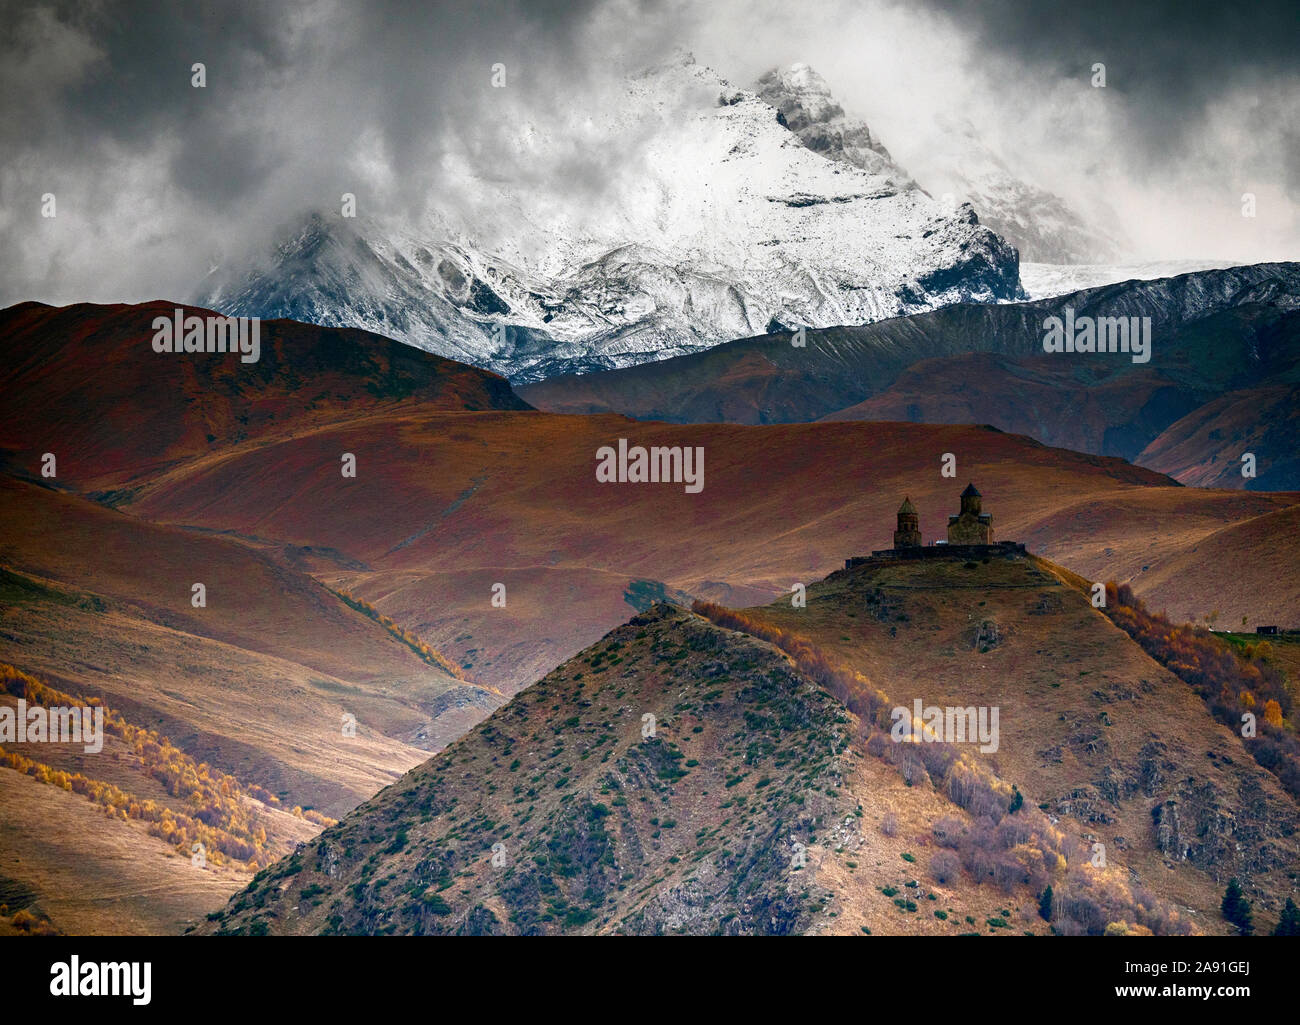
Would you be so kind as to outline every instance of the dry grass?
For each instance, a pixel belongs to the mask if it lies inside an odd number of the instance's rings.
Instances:
[[[1041,806],[1075,831],[1105,843],[1113,858],[1136,870],[1147,885],[1194,912],[1203,928],[1219,928],[1217,909],[1229,865],[1209,870],[1164,854],[1155,847],[1151,808],[1169,798],[1191,806],[1188,782],[1211,787],[1226,810],[1256,834],[1254,850],[1281,845],[1283,862],[1257,874],[1254,897],[1263,897],[1272,912],[1294,889],[1295,839],[1284,834],[1296,807],[1270,775],[1256,768],[1240,737],[1217,723],[1194,690],[1151,659],[1078,590],[1081,580],[1041,560],[996,560],[970,568],[960,561],[871,565],[839,574],[809,589],[807,609],[793,609],[787,599],[754,611],[778,627],[807,635],[832,658],[854,667],[906,707],[918,696],[927,704],[1000,708],[1000,749],[982,756],[1002,778],[1016,782],[1028,803]],[[977,628],[987,620],[999,624],[1002,641],[985,651],[974,645]],[[1145,765],[1158,766],[1159,782],[1131,787]],[[1248,811],[1239,794],[1258,793],[1265,803]]]

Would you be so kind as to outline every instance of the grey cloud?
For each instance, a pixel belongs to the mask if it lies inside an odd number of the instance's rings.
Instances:
[[[652,128],[635,126],[606,146],[564,136],[574,119],[616,100],[622,72],[722,38],[742,53],[761,44],[779,59],[819,62],[819,49],[844,48],[843,17],[862,4],[825,0],[805,6],[729,0],[484,0],[419,4],[408,0],[179,3],[133,0],[0,2],[0,272],[0,304],[27,298],[116,300],[185,295],[222,254],[256,251],[310,209],[336,209],[342,191],[356,192],[364,212],[411,218],[462,202],[443,172],[449,154],[472,162],[481,174],[547,195],[581,196],[596,210],[619,181],[636,174],[639,147]],[[1229,182],[1275,172],[1296,180],[1296,25],[1290,10],[1278,2],[1249,9],[1110,2],[1080,7],[1009,1],[924,0],[928,7],[1025,79],[1002,82],[1008,120],[1017,120],[1040,101],[1033,81],[1085,76],[1093,59],[1107,61],[1110,87],[1135,120],[1114,157],[1154,181],[1171,153],[1205,148],[1204,113],[1225,91],[1258,87],[1261,103],[1248,114],[1258,147],[1219,176]],[[549,142],[544,154],[520,155],[516,134],[525,121]],[[39,198],[49,190],[60,197],[57,223],[39,217]],[[500,60],[508,68],[509,90],[490,89],[491,65]],[[190,66],[206,64],[207,89],[190,88]],[[745,70],[722,65],[718,70],[744,84]]]
[[[1038,0],[923,0],[924,5],[953,19],[970,33],[977,46],[1012,59],[1020,66],[1087,83],[1094,61],[1106,64],[1107,90],[1126,99],[1128,116],[1135,122],[1131,142],[1157,164],[1171,147],[1182,147],[1195,137],[1209,109],[1235,90],[1258,90],[1268,105],[1259,112],[1265,130],[1280,131],[1286,147],[1281,153],[1291,184],[1300,183],[1300,154],[1292,128],[1300,117],[1295,86],[1300,79],[1300,18],[1294,0],[1268,0],[1227,4],[1210,0],[1091,0],[1087,3],[1045,2]],[[1292,88],[1282,93],[1268,87],[1277,79],[1290,80]]]
[[[506,0],[429,4],[392,0],[355,4],[339,0],[267,4],[256,0],[193,4],[131,0],[90,4],[62,1],[32,4],[0,0],[0,22],[12,28],[0,48],[0,242],[0,280],[0,303],[31,297],[130,298],[176,290],[197,279],[217,252],[257,249],[270,241],[269,233],[313,209],[337,207],[341,192],[356,192],[366,212],[418,216],[429,202],[452,202],[440,186],[440,163],[450,144],[476,152],[503,175],[514,156],[502,139],[525,117],[545,124],[579,98],[605,96],[612,63],[592,33],[594,20],[615,6],[598,0],[573,3]],[[626,3],[621,9],[630,39],[657,22],[655,4]],[[41,222],[38,197],[48,190],[59,196],[59,222]],[[489,87],[492,64],[505,63],[511,86],[505,97]],[[191,88],[191,64],[206,65],[206,89]],[[593,173],[568,184],[597,189],[600,175]],[[616,157],[595,152],[588,163]],[[519,168],[536,177],[542,168]]]

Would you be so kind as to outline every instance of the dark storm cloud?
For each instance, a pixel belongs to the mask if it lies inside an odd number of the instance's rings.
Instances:
[[[14,84],[4,103],[19,113],[4,120],[6,148],[48,144],[50,156],[74,160],[98,144],[110,143],[139,150],[168,135],[179,140],[184,152],[176,158],[174,183],[200,202],[224,202],[263,184],[265,176],[285,159],[276,152],[301,142],[300,129],[311,127],[316,160],[355,143],[362,133],[377,133],[400,171],[408,171],[425,155],[431,132],[449,113],[449,100],[463,100],[471,79],[479,87],[495,59],[507,62],[516,75],[527,73],[531,55],[561,56],[592,7],[592,3],[532,3],[484,0],[470,4],[420,4],[396,0],[355,4],[265,3],[258,0],[195,4],[127,0],[99,5],[71,2],[2,5],[4,24],[42,24],[0,51],[8,64],[17,49],[71,47],[76,40],[97,50],[84,75],[71,83],[43,78],[40,62],[32,66],[33,76]],[[206,65],[206,89],[191,88],[191,65],[198,61]],[[282,113],[308,120],[285,125],[276,112],[276,97],[292,98]],[[303,95],[305,82],[320,91]]]
[[[1233,90],[1261,90],[1261,106],[1255,113],[1263,130],[1284,133],[1285,159],[1291,183],[1300,182],[1300,157],[1294,127],[1300,118],[1293,89],[1279,92],[1269,87],[1278,80],[1295,80],[1300,73],[1300,12],[1294,0],[1230,3],[1201,0],[1091,0],[1082,4],[1049,0],[923,0],[927,6],[950,17],[972,35],[977,46],[1053,76],[1088,82],[1094,62],[1105,63],[1108,89],[1125,98],[1135,125],[1134,141],[1152,157],[1159,157],[1168,146],[1182,144],[1199,126],[1209,109]]]
[[[305,211],[338,205],[342,192],[354,192],[364,213],[417,217],[430,202],[455,203],[441,188],[441,163],[449,147],[478,156],[489,172],[508,178],[519,155],[510,138],[525,121],[541,123],[606,97],[614,68],[600,41],[636,46],[650,60],[672,35],[654,3],[635,0],[489,0],[424,4],[402,0],[186,3],[133,1],[28,3],[0,2],[0,234],[0,270],[0,300],[65,294],[59,281],[73,281],[100,260],[107,272],[96,287],[127,274],[151,296],[197,280],[221,251],[254,250]],[[597,151],[586,160],[587,174],[569,178],[570,189],[600,187],[600,163],[618,155]],[[58,220],[41,221],[38,198],[48,191],[59,196]],[[510,89],[491,89],[492,66],[505,64]],[[206,88],[190,86],[195,62],[206,68]],[[512,171],[540,177],[546,168],[531,166]],[[596,26],[596,14],[613,12],[606,25]]]
[[[1015,54],[1023,63],[1048,62],[1064,74],[1073,69],[1083,74],[1094,60],[1109,52],[1120,62],[1132,87],[1146,89],[1172,103],[1199,97],[1238,76],[1295,70],[1300,40],[1300,20],[1293,0],[1225,4],[1193,0],[1092,0],[1086,3],[1055,3],[1042,0],[927,0],[929,6],[945,13],[974,30],[982,43]]]
[[[601,140],[589,126],[620,100],[623,73],[662,61],[675,48],[730,48],[740,66],[759,49],[776,61],[819,60],[838,49],[857,56],[850,23],[870,31],[885,5],[899,13],[900,38],[889,59],[905,64],[937,46],[923,10],[883,0],[708,0],[469,0],[420,4],[411,0],[231,0],[215,4],[131,0],[0,0],[0,301],[186,297],[214,265],[237,266],[310,210],[337,210],[342,192],[355,192],[362,216],[385,216],[413,226],[426,214],[453,212],[478,227],[482,195],[456,192],[468,166],[479,179],[508,184],[540,204],[565,202],[599,218],[638,166],[638,128]],[[950,65],[988,76],[1001,120],[1014,124],[1078,118],[1059,83],[1086,83],[1094,60],[1107,63],[1105,157],[1127,183],[1141,176],[1170,192],[1175,160],[1201,174],[1205,191],[1232,198],[1249,188],[1274,189],[1268,211],[1290,209],[1276,189],[1300,178],[1297,150],[1296,18],[1283,2],[1240,8],[1187,3],[1106,2],[1086,5],[985,0],[920,0],[958,32]],[[1074,150],[1041,134],[1024,136],[1027,151],[1062,151],[1062,162],[1087,163]],[[975,101],[959,86],[934,99],[937,110]],[[1134,205],[1151,210],[1154,235],[1178,217],[1138,198]],[[508,69],[509,89],[490,88],[491,67],[499,61]],[[45,193],[58,195],[58,219],[39,216]],[[191,65],[206,66],[206,89],[191,88]],[[1209,128],[1216,101],[1231,92],[1236,98]],[[997,72],[968,67],[983,51]],[[1241,102],[1242,89],[1258,91],[1258,102]]]
[[[4,103],[11,116],[5,118],[6,142],[31,145],[52,142],[66,152],[91,140],[110,139],[124,145],[141,145],[160,131],[187,125],[197,135],[225,113],[195,101],[203,95],[190,88],[190,63],[203,60],[212,71],[214,94],[231,94],[240,83],[261,82],[270,67],[286,63],[282,40],[283,14],[268,5],[222,5],[219,13],[180,4],[121,3],[101,5],[64,2],[33,4],[8,2],[0,6],[3,23],[19,30],[9,37],[1,53],[7,66],[24,59],[32,61],[27,76],[12,82]],[[69,82],[58,73],[68,51],[82,48],[93,50],[84,74]]]

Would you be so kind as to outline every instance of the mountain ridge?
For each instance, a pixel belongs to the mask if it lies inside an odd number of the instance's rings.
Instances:
[[[841,419],[988,423],[1054,444],[1132,459],[1152,458],[1155,470],[1183,470],[1190,481],[1223,487],[1298,488],[1285,442],[1290,406],[1280,406],[1278,419],[1254,424],[1260,462],[1271,465],[1269,477],[1247,481],[1237,472],[1248,441],[1212,474],[1204,470],[1214,451],[1184,451],[1166,463],[1164,431],[1225,393],[1292,386],[1299,378],[1295,357],[1296,305],[1300,298],[1300,264],[1287,263],[1188,273],[1171,279],[1125,282],[1026,303],[984,306],[966,304],[863,326],[806,331],[803,348],[786,332],[728,342],[706,352],[619,371],[555,378],[521,387],[520,394],[542,410],[576,413],[617,412],[643,419],[683,422],[785,423]],[[1045,354],[1042,344],[1046,316],[1063,316],[1067,308],[1080,317],[1150,317],[1152,339],[1149,364],[1135,364],[1128,354]]]

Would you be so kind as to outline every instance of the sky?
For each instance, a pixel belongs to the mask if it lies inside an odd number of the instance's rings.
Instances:
[[[0,4],[0,306],[32,298],[50,302],[189,299],[212,270],[266,250],[293,221],[311,209],[336,209],[342,192],[356,193],[367,211],[415,227],[453,211],[473,219],[469,181],[479,177],[526,190],[531,203],[598,208],[637,167],[636,137],[593,138],[625,75],[686,50],[742,88],[773,65],[805,61],[821,74],[850,115],[863,118],[921,184],[939,118],[964,118],[1019,176],[1061,195],[1091,218],[1113,218],[1139,259],[1267,260],[1300,258],[1300,25],[1292,1],[1237,5],[1118,0],[1081,4],[1011,0],[809,0],[805,2],[644,0],[482,0],[462,4],[343,0],[29,3]],[[204,64],[206,87],[193,87],[194,63]],[[495,65],[504,67],[506,88],[492,87]],[[1246,193],[1254,196],[1255,217],[1241,216]],[[523,128],[546,146],[520,146]],[[1093,84],[1098,63],[1105,65],[1105,88]]]

